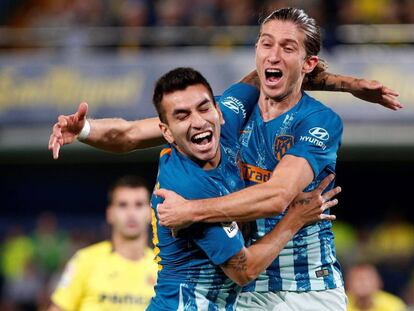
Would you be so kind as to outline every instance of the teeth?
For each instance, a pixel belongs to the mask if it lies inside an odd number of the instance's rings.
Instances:
[[[281,72],[281,70],[275,69],[266,69],[267,72],[272,73],[276,73]]]
[[[210,136],[210,132],[203,132],[205,133],[201,133],[194,136],[194,139],[200,139]]]

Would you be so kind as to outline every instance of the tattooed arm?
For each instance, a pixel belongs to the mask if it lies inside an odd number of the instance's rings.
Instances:
[[[325,205],[320,206],[312,205],[312,201],[306,198],[303,198],[291,204],[287,213],[282,219],[274,228],[273,230],[247,248],[245,247],[237,254],[232,257],[226,262],[221,267],[228,277],[235,281],[238,284],[242,286],[247,284],[258,277],[259,274],[266,269],[279,254],[285,246],[293,237],[305,224],[323,219],[334,220],[336,216],[323,214],[323,211],[329,206]]]
[[[308,90],[333,91],[348,92],[358,98],[368,102],[377,103],[385,107],[393,110],[397,110],[403,107],[399,101],[395,98],[400,94],[392,90],[375,80],[359,79],[352,77],[345,76],[334,74],[319,69],[312,75],[307,75],[303,83],[303,89]]]
[[[389,109],[396,110],[403,108],[403,107],[396,97],[400,95],[395,91],[383,85],[379,81],[340,75],[338,74],[333,74],[326,71],[327,66],[324,61],[320,61],[315,69],[311,73],[306,75],[302,85],[305,90],[316,91],[347,92],[362,100],[379,104]],[[260,82],[256,70],[255,70],[242,78],[241,82],[249,84],[259,89],[260,89]]]

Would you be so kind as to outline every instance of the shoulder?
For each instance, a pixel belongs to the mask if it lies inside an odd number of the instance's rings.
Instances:
[[[156,271],[158,270],[158,265],[155,263],[154,258],[155,257],[154,250],[148,247],[147,247],[145,251],[144,258],[143,256],[142,262],[144,263],[145,267],[149,269],[149,270]]]
[[[302,99],[303,101],[301,108],[302,119],[309,117],[317,119],[325,119],[325,120],[329,118],[330,121],[342,124],[343,123],[341,117],[333,110],[318,100],[312,97],[305,92]]]
[[[335,116],[339,118],[339,116],[336,112],[326,105],[325,104],[306,93],[304,93],[303,98],[303,111],[310,114],[314,113],[321,112]]]
[[[199,177],[201,179],[200,173],[201,171],[193,161],[182,155],[173,147],[169,146],[161,151],[160,156],[159,166],[157,179],[157,183],[159,183],[160,188],[171,190],[183,195],[190,191],[193,184],[197,182]]]
[[[78,261],[82,261],[82,262],[90,260],[96,261],[97,258],[102,258],[102,256],[106,255],[111,253],[112,249],[112,244],[108,241],[104,241],[100,242],[78,250],[75,256],[78,260]]]
[[[159,160],[159,165],[158,172],[157,181],[162,184],[161,187],[164,188],[165,184],[169,184],[171,179],[176,173],[177,167],[178,165],[176,157],[171,146],[167,146],[161,150]]]
[[[389,293],[384,291],[379,291],[376,295],[375,299],[377,304],[387,308],[387,310],[405,310],[405,304],[400,298]]]
[[[167,146],[163,146],[165,147],[161,150],[160,154],[160,158],[166,159],[167,158],[171,155],[172,150],[171,147]]]
[[[232,85],[223,92],[219,99],[221,100],[226,99],[226,98],[231,96],[235,96],[235,98],[243,100],[255,99],[259,94],[259,89],[249,84],[241,82]],[[255,96],[252,98],[250,97]],[[236,104],[239,105],[239,103]],[[229,106],[232,107],[234,106]]]
[[[161,149],[159,157],[159,164],[160,168],[164,165],[168,163],[172,156],[172,147],[168,145],[166,145]]]
[[[148,247],[146,247],[145,252],[144,259],[149,261],[153,261],[154,257],[154,250]]]

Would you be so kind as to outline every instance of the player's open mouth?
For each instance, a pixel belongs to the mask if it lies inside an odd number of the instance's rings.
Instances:
[[[196,134],[191,137],[191,142],[198,145],[203,146],[209,144],[212,140],[213,136],[213,132],[209,130],[210,131],[206,131],[199,133]]]
[[[269,68],[265,70],[265,72],[266,82],[269,84],[275,84],[282,78],[283,74],[283,72],[279,69]]]

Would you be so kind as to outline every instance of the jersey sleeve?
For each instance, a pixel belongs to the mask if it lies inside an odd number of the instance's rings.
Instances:
[[[222,134],[227,135],[227,137],[231,137],[238,138],[240,131],[251,114],[259,98],[259,90],[251,85],[243,83],[237,83],[228,88],[219,98],[218,102],[224,118],[225,123],[222,127]]]
[[[51,299],[54,304],[63,310],[67,311],[71,311],[78,310],[84,291],[84,285],[87,278],[88,269],[87,268],[81,254],[77,253],[67,264],[59,282],[56,289],[52,295]]]
[[[210,224],[198,223],[193,225],[189,228],[192,239],[206,254],[215,265],[220,265],[226,262],[230,258],[238,253],[244,246],[244,239],[235,221],[231,223],[224,223]]]
[[[333,171],[337,156],[337,152],[341,144],[343,125],[342,121],[338,115],[331,110],[327,109],[315,112],[310,114],[299,123],[295,129],[294,144],[285,154],[289,154],[304,158],[308,161],[314,173],[314,178],[315,178],[326,169]]]

